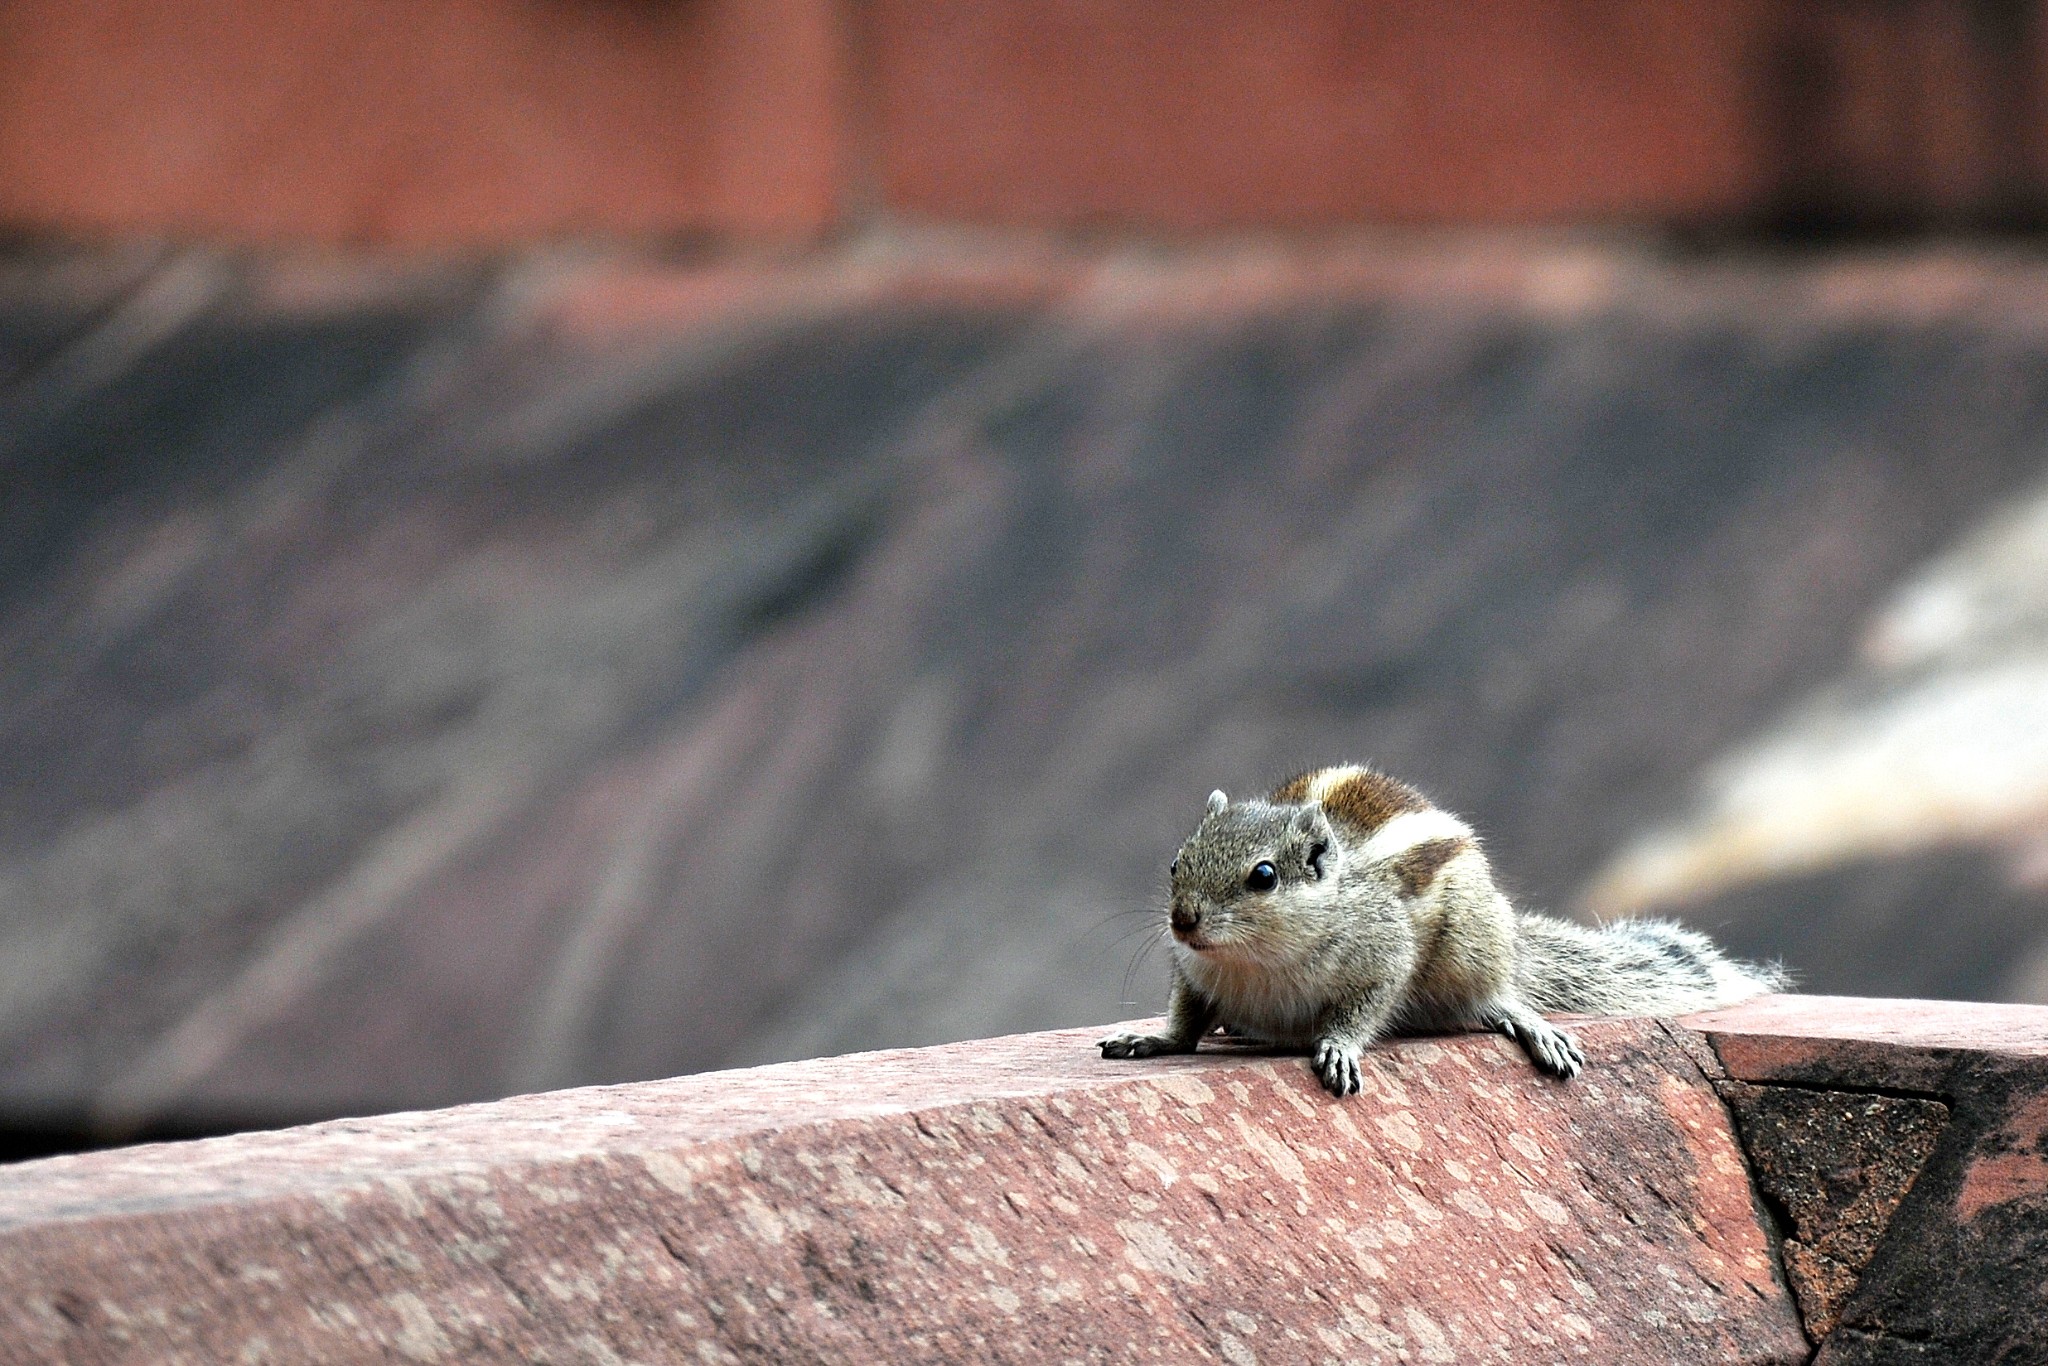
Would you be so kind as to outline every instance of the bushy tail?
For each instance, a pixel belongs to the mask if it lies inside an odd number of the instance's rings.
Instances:
[[[1790,977],[1780,964],[1752,964],[1725,956],[1707,937],[1668,920],[1626,919],[1593,928],[1538,914],[1518,913],[1516,987],[1523,1000],[1539,1011],[1613,1015],[1673,1015],[1722,1006],[1789,987]]]

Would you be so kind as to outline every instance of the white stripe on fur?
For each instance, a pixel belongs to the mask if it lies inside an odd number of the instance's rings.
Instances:
[[[1355,764],[1341,764],[1322,770],[1311,781],[1308,793],[1309,800],[1323,801],[1333,787],[1366,770]]]
[[[1378,862],[1392,858],[1417,845],[1434,839],[1455,838],[1473,839],[1473,833],[1470,827],[1449,812],[1433,808],[1425,811],[1403,813],[1392,818],[1369,838],[1355,856],[1367,862]]]

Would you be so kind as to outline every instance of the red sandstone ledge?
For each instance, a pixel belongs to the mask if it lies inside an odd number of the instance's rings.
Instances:
[[[2048,1007],[1794,995],[1768,998],[1723,1011],[1691,1016],[1685,1023],[1708,1034],[1731,1074],[1746,1080],[1810,1083],[1871,1089],[1938,1092],[1960,1060],[1981,1059],[2020,1065],[2048,1059]]]
[[[1742,1113],[1773,1116],[1832,1094],[1804,1077],[1829,1046],[1851,1050],[1864,1076],[1887,1049],[1908,1059],[1906,1090],[1949,1087],[1921,1105],[1935,1156],[1892,1182],[1868,1259],[1837,1286],[1822,1361],[1864,1360],[1922,1324],[1868,1288],[1889,1282],[1892,1244],[1960,1230],[1981,1256],[2029,1257],[2032,1237],[2048,1237],[2048,1177],[2003,1149],[1987,1175],[1975,1155],[1968,1059],[1989,1057],[2048,1097],[2048,1010],[1782,997],[1675,1026],[1645,1019],[1582,1022],[1590,1070],[1569,1086],[1540,1079],[1505,1040],[1484,1036],[1399,1041],[1370,1054],[1365,1093],[1342,1103],[1320,1092],[1300,1059],[1220,1051],[1191,1058],[1105,1063],[1088,1029],[855,1056],[35,1162],[0,1170],[0,1361],[420,1360],[1253,1361],[1805,1361],[1812,1354],[1723,1092],[1748,1082]],[[1800,1079],[1718,1060],[1759,1040],[1798,1040]],[[1800,1224],[1815,1276],[1841,1278],[1841,1237]],[[1995,1304],[1959,1327],[1991,1343],[2031,1329]]]

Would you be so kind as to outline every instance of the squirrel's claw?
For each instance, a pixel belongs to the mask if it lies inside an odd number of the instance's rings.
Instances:
[[[1359,1052],[1327,1038],[1318,1042],[1313,1059],[1313,1066],[1323,1086],[1335,1096],[1342,1097],[1358,1093],[1361,1088]]]
[[[1533,1063],[1542,1071],[1561,1080],[1570,1080],[1582,1070],[1585,1060],[1581,1047],[1571,1034],[1546,1024],[1537,1029],[1523,1028],[1522,1043]]]
[[[1185,1051],[1177,1046],[1173,1040],[1159,1036],[1151,1036],[1127,1033],[1108,1037],[1099,1041],[1102,1058],[1143,1058],[1171,1052]]]

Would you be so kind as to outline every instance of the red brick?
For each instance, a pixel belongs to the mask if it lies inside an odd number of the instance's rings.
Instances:
[[[1161,5],[1148,0],[952,0],[876,0],[867,41],[875,66],[883,184],[890,205],[909,214],[1015,223],[1137,222],[1177,228],[1360,221],[1532,221],[1601,218],[1717,216],[1751,209],[1768,185],[1757,136],[1754,63],[1768,6],[1761,1],[1590,6],[1565,0],[1499,0],[1469,5],[1293,0],[1251,6],[1208,0]]]
[[[690,231],[807,236],[831,224],[838,211],[844,156],[842,33],[832,0],[698,0],[693,4],[549,3],[544,0],[23,0],[9,6],[0,49],[0,218],[22,226],[108,232],[199,233],[244,240],[315,239],[449,246],[565,234],[668,234]]]

